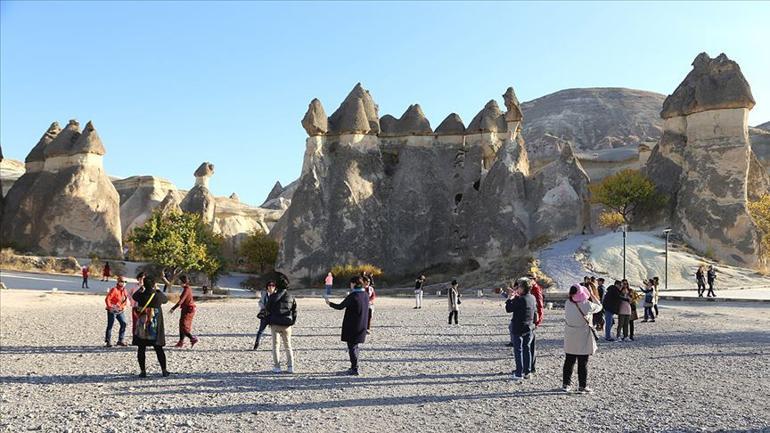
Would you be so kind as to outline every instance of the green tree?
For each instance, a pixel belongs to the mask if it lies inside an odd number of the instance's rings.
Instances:
[[[260,273],[264,273],[266,269],[270,269],[274,268],[278,253],[278,243],[274,240],[269,238],[267,234],[259,230],[253,230],[241,244],[240,249],[240,255],[244,257],[249,266],[254,270],[259,270]]]
[[[655,186],[652,181],[638,170],[626,169],[605,178],[597,184],[591,185],[592,201],[603,205],[622,216],[623,223],[627,224],[644,212],[654,211],[667,203],[667,198],[656,191]]]
[[[136,251],[141,257],[171,271],[172,275],[172,283],[182,272],[202,272],[208,276],[213,286],[219,274],[223,271],[225,264],[222,253],[223,240],[221,236],[213,233],[212,229],[203,222],[198,214],[179,212],[172,212],[164,215],[160,212],[154,212],[150,218],[141,226],[134,229],[128,241],[133,244]]]
[[[751,216],[761,235],[761,247],[762,255],[764,259],[770,258],[770,194],[764,194],[759,200],[748,203],[748,208]]]

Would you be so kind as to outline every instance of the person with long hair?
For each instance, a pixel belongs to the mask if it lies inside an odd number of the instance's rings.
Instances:
[[[144,278],[142,288],[132,295],[137,304],[137,319],[132,342],[138,348],[137,357],[140,370],[139,377],[147,377],[145,359],[147,346],[152,346],[155,352],[164,377],[169,376],[166,363],[166,357],[163,347],[165,343],[165,332],[162,305],[168,302],[166,295],[157,288],[154,278],[148,276]]]
[[[338,303],[331,302],[328,298],[324,301],[331,307],[338,310],[345,310],[342,326],[341,340],[346,342],[351,366],[347,373],[354,376],[359,376],[359,345],[365,342],[367,333],[366,333],[368,318],[369,298],[363,287],[364,283],[360,275],[350,279],[350,292],[342,302]]]
[[[185,337],[189,338],[191,348],[195,346],[199,340],[196,336],[192,335],[192,324],[196,311],[196,306],[191,288],[186,274],[179,277],[182,284],[182,292],[178,301],[169,312],[173,314],[177,307],[181,309],[179,324],[179,340],[174,347],[180,348],[184,346],[184,341]]]
[[[594,335],[590,320],[593,314],[601,311],[602,307],[599,300],[593,298],[585,288],[575,283],[570,289],[568,300],[565,304],[564,316],[565,320],[564,348],[565,352],[565,361],[563,367],[562,384],[562,391],[571,392],[571,378],[576,362],[578,366],[578,393],[589,393],[593,391],[587,386],[588,374],[588,365],[589,357],[595,353],[597,349],[596,339]]]
[[[367,334],[371,334],[371,327],[373,315],[374,305],[376,298],[376,292],[374,287],[373,282],[371,277],[365,274],[362,277],[364,284],[364,289],[367,294],[369,301],[368,307]]]
[[[271,280],[266,283],[265,289],[261,293],[258,305],[259,307],[259,311],[257,317],[261,320],[257,331],[253,350],[257,350],[259,346],[261,338],[268,324],[267,313],[267,303],[270,295],[276,291],[276,281]]]
[[[702,297],[704,292],[706,291],[706,285],[705,281],[706,275],[705,268],[702,263],[697,269],[695,274],[697,286],[698,296]]]
[[[124,315],[124,311],[128,301],[128,294],[125,288],[125,281],[122,276],[118,276],[116,286],[109,290],[105,299],[107,315],[107,326],[105,336],[106,347],[111,347],[111,335],[115,320],[119,321],[119,337],[116,346],[127,346],[124,340],[127,324]]]

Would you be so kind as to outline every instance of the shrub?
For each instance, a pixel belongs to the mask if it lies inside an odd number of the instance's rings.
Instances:
[[[332,267],[331,271],[335,278],[336,279],[345,280],[359,275],[363,272],[370,274],[375,278],[379,278],[383,275],[383,271],[379,267],[369,264],[361,264],[359,265],[348,264],[344,265],[336,265]]]
[[[262,273],[269,269],[273,269],[278,255],[278,243],[263,232],[258,230],[253,230],[242,243],[239,250],[240,255],[243,256],[247,265],[250,270]]]
[[[603,211],[599,217],[599,225],[606,228],[610,229],[614,231],[618,230],[623,224],[624,220],[623,216],[619,213],[614,211]]]
[[[766,260],[770,257],[770,194],[764,194],[759,200],[750,202],[748,204],[748,208],[751,216],[761,235],[761,250],[763,259]]]

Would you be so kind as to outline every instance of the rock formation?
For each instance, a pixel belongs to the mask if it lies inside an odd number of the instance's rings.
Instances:
[[[328,122],[327,117],[322,105],[318,99],[313,99],[309,105],[307,112],[301,123],[304,129],[305,129],[309,136],[318,135],[322,135],[328,132]]]
[[[8,195],[7,212],[2,225],[2,237],[5,242],[23,250],[42,251],[58,255],[71,255],[96,254],[102,257],[118,257],[122,255],[120,218],[118,193],[104,171],[102,160],[105,149],[93,125],[89,122],[81,133],[78,122],[73,120],[61,131],[55,122],[48,130],[26,158],[26,173],[15,182]]]
[[[232,259],[238,257],[239,246],[246,237],[255,230],[268,233],[284,212],[283,209],[268,209],[250,206],[232,198],[215,197],[216,210],[213,221],[213,231],[222,235],[225,241],[224,248],[225,256]]]
[[[194,173],[195,179],[195,184],[193,188],[189,190],[180,205],[181,209],[186,212],[195,213],[201,216],[203,221],[207,224],[212,224],[214,220],[215,209],[216,205],[214,197],[208,189],[209,180],[214,171],[214,165],[208,162],[203,162]]]
[[[368,91],[363,88],[360,83],[357,83],[336,111],[328,118],[329,133],[337,134],[356,133],[365,134],[369,133],[377,135],[380,131],[378,108]],[[312,101],[306,118],[313,107]],[[317,105],[320,106],[320,100]]]
[[[278,180],[266,199],[260,207],[265,209],[282,210],[282,211],[288,208],[291,202],[294,192],[297,188],[298,182],[296,180],[285,187],[284,188]]]
[[[120,195],[120,205],[121,225],[123,236],[127,238],[134,227],[141,226],[149,218],[154,210],[167,196],[171,192],[177,192],[176,186],[164,179],[153,176],[134,176],[123,179],[114,180],[113,184]]]
[[[749,128],[749,133],[752,149],[759,161],[768,173],[770,174],[770,121],[761,125]]]
[[[747,198],[763,190],[767,191],[766,175],[751,150],[748,134],[748,112],[755,104],[750,88],[737,63],[728,59],[723,53],[713,60],[704,52],[694,60],[692,70],[672,94],[666,98],[660,115],[664,120],[663,136],[653,151],[647,164],[647,172],[660,189],[671,196],[671,220],[673,228],[689,244],[701,253],[708,254],[728,263],[740,266],[755,267],[759,266],[759,234],[747,210]]]
[[[449,115],[433,133],[419,106],[412,105],[399,120],[387,115],[379,120],[380,134],[353,128],[334,129],[324,135],[309,135],[301,175],[289,207],[270,233],[280,244],[278,268],[296,277],[315,277],[334,264],[364,262],[378,264],[391,276],[408,275],[428,268],[448,266],[457,271],[487,267],[506,257],[529,257],[529,241],[546,235],[553,238],[581,231],[588,221],[584,214],[588,180],[569,147],[553,165],[531,175],[526,150],[520,134],[521,110],[511,89],[505,96],[507,112],[502,114],[496,101],[490,101],[466,129],[458,115]],[[545,220],[543,206],[551,206],[552,220]],[[355,94],[370,96],[368,92],[356,85]],[[353,104],[349,95],[338,111]],[[328,120],[331,125],[339,125],[343,116]]]

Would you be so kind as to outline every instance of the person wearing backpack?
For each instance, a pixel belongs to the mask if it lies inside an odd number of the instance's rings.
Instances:
[[[289,280],[285,275],[281,274],[276,283],[277,287],[276,292],[270,295],[266,307],[268,323],[271,327],[272,341],[272,350],[274,367],[272,371],[275,373],[281,373],[280,356],[280,346],[282,341],[285,347],[287,359],[287,373],[294,373],[294,359],[293,350],[291,342],[292,326],[296,323],[297,313],[297,307],[296,302],[292,295],[288,293],[289,285]]]
[[[153,346],[164,377],[169,376],[166,363],[166,357],[163,347],[165,343],[165,334],[162,305],[168,302],[166,295],[157,289],[155,281],[152,277],[146,276],[143,281],[143,286],[133,294],[132,298],[136,301],[136,312],[137,320],[133,337],[132,344],[138,347],[137,357],[140,369],[139,377],[146,377],[145,355],[147,346]]]

